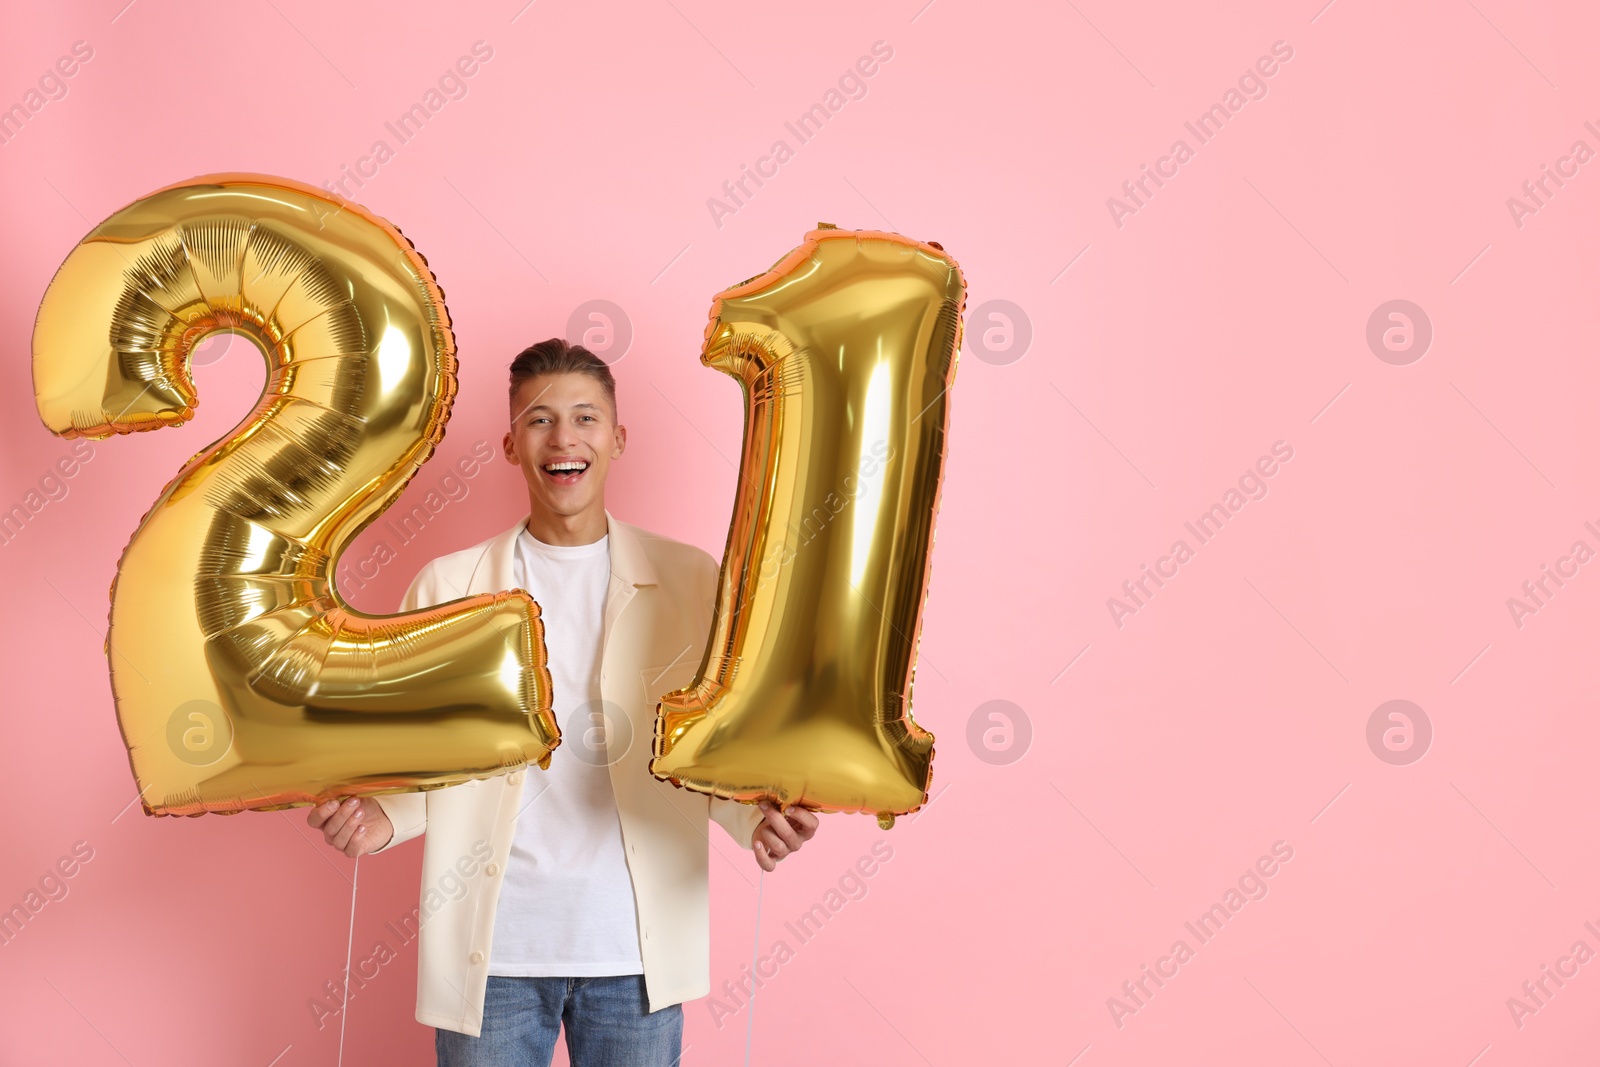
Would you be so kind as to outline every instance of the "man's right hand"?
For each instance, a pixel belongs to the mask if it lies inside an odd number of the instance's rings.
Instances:
[[[380,849],[392,839],[394,831],[393,824],[373,797],[332,799],[311,809],[306,822],[314,829],[321,829],[327,843],[351,858],[357,858]]]

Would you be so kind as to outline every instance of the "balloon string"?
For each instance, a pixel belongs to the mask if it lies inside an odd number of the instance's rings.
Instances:
[[[351,960],[351,949],[353,945],[353,936],[360,857],[358,856],[353,868],[351,904],[349,926],[347,938],[347,954],[344,972],[344,989],[341,1004],[341,1025],[338,1058],[338,1066],[342,1067],[345,1028],[348,1012],[349,979]]]
[[[755,920],[755,942],[753,947],[751,968],[753,981],[751,991],[751,998],[748,1006],[746,1044],[744,1063],[744,1067],[750,1067],[751,1035],[753,1026],[755,988],[754,978],[758,974],[757,963],[759,958],[761,902],[765,871],[764,867],[758,877],[758,893]]]

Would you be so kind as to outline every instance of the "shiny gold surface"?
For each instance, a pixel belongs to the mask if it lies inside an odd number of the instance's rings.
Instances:
[[[358,206],[336,202],[310,185],[264,175],[216,173],[164,188],[115,213],[74,247],[43,296],[32,342],[37,411],[52,434],[97,438],[182,424],[199,403],[188,367],[192,349],[212,332],[233,331],[255,342],[268,363],[263,397],[233,432],[190,458],[152,505],[125,550],[113,586],[106,646],[118,718],[147,814],[184,815],[300,806],[337,796],[438,788],[546,758],[558,741],[539,609],[520,591],[483,595],[404,615],[368,616],[346,606],[331,583],[340,552],[396,498],[441,440],[456,388],[455,344],[443,298],[425,261],[397,229]]]
[[[746,413],[741,469],[710,641],[694,684],[668,694],[658,704],[651,772],[682,787],[748,803],[765,797],[814,810],[875,813],[883,826],[927,801],[934,737],[911,720],[911,695],[948,428],[949,398],[960,346],[965,289],[960,267],[938,247],[887,233],[820,226],[765,274],[719,294],[713,305],[701,361],[739,380]]]

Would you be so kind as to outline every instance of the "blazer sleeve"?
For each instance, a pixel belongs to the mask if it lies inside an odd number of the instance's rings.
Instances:
[[[421,791],[374,796],[375,800],[393,824],[394,832],[390,841],[369,855],[377,855],[424,833],[426,829],[427,792]],[[437,603],[435,584],[431,562],[417,574],[403,598],[399,610],[406,613]]]
[[[710,796],[710,815],[742,849],[752,850],[754,831],[764,817],[758,806]],[[696,587],[696,603],[702,610],[697,617],[701,620],[699,638],[702,649],[709,638],[721,569],[711,554],[702,552]]]
[[[753,850],[753,833],[764,817],[760,809],[754,805],[734,801],[719,797],[710,797],[710,814],[740,847],[747,850]]]

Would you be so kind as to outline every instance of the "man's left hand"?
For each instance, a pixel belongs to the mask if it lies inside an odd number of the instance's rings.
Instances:
[[[813,837],[819,824],[817,816],[811,811],[792,806],[786,813],[764,799],[757,804],[765,814],[764,820],[756,827],[752,839],[752,847],[758,863],[764,871],[773,871],[780,860],[799,849],[803,843]]]

